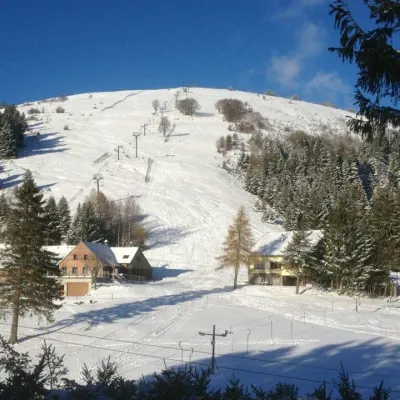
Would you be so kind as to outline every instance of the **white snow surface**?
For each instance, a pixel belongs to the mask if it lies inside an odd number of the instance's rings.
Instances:
[[[261,223],[260,213],[253,212],[254,197],[244,191],[236,179],[220,168],[224,157],[216,152],[215,140],[228,133],[226,124],[214,108],[215,101],[224,98],[240,98],[268,118],[277,134],[288,127],[317,133],[322,125],[329,126],[339,133],[345,131],[346,111],[280,98],[223,90],[191,88],[189,96],[197,99],[203,109],[193,117],[183,116],[173,108],[176,89],[71,95],[66,102],[46,102],[18,107],[26,112],[31,106],[45,109],[31,124],[31,132],[20,158],[5,164],[5,171],[1,176],[4,185],[9,187],[18,182],[25,169],[30,168],[40,187],[50,190],[57,199],[65,194],[74,209],[95,186],[92,178],[95,173],[103,174],[101,190],[109,197],[119,199],[134,195],[147,216],[145,220],[151,232],[149,249],[144,253],[154,268],[154,275],[162,280],[141,285],[104,285],[84,298],[65,298],[62,308],[55,313],[55,322],[47,324],[27,317],[20,320],[20,342],[16,349],[37,354],[44,340],[55,345],[58,352],[63,353],[72,378],[81,379],[80,371],[84,363],[94,368],[102,360],[109,356],[118,363],[120,372],[124,377],[135,378],[190,361],[198,367],[210,365],[211,336],[200,336],[199,332],[211,333],[214,324],[218,333],[233,332],[217,339],[217,369],[212,381],[215,386],[222,386],[233,373],[247,384],[253,383],[268,388],[280,381],[297,384],[304,391],[309,391],[323,380],[330,382],[337,377],[341,362],[364,391],[382,380],[394,389],[393,398],[400,398],[398,350],[400,335],[400,313],[397,300],[363,300],[356,314],[354,299],[310,289],[296,296],[293,288],[243,286],[247,274],[242,270],[240,289],[232,291],[232,271],[216,270],[218,257],[228,227],[240,206],[244,205],[250,218],[256,242],[265,232],[282,232],[281,226]],[[166,115],[176,126],[166,142],[158,131],[160,114],[154,115],[151,103],[154,98],[167,103]],[[131,134],[141,131],[142,124],[148,124],[146,134],[138,138],[138,158],[135,157],[135,141]],[[0,328],[6,337],[10,331],[9,320],[1,323]],[[149,182],[145,182],[149,158],[153,159]],[[65,114],[55,114],[55,108],[60,105],[65,108]],[[115,149],[121,145],[119,162]],[[41,134],[40,141],[34,140],[37,132]]]

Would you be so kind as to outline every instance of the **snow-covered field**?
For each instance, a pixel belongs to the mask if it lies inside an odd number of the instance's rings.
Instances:
[[[20,158],[6,164],[0,179],[7,188],[18,182],[25,169],[30,168],[38,184],[50,191],[57,198],[65,194],[74,209],[94,187],[93,174],[100,173],[103,177],[101,190],[114,200],[134,194],[147,216],[146,221],[152,232],[151,247],[146,254],[161,281],[144,285],[103,287],[85,298],[67,299],[51,325],[38,325],[36,320],[26,319],[21,322],[19,349],[37,352],[44,338],[54,344],[60,353],[64,353],[72,377],[79,378],[80,368],[86,361],[92,367],[109,355],[117,361],[124,376],[136,378],[162,368],[192,361],[194,365],[210,365],[211,337],[199,335],[199,331],[210,333],[215,323],[218,333],[233,332],[217,339],[217,371],[214,380],[217,385],[234,373],[246,382],[269,386],[281,379],[307,389],[317,386],[317,381],[335,378],[341,361],[360,386],[370,387],[383,380],[400,392],[397,355],[400,333],[399,313],[396,301],[388,307],[384,300],[362,300],[359,313],[355,313],[355,300],[309,290],[297,297],[292,288],[270,287],[245,287],[233,292],[231,271],[215,271],[225,232],[240,205],[244,205],[250,217],[256,241],[266,231],[281,231],[281,226],[264,224],[252,209],[255,199],[241,188],[236,180],[221,168],[223,157],[216,152],[216,139],[228,133],[227,125],[213,107],[217,100],[228,97],[241,99],[268,118],[277,134],[286,127],[316,132],[328,126],[337,132],[343,132],[347,112],[311,104],[274,97],[263,98],[254,94],[221,90],[192,88],[188,96],[197,98],[202,108],[194,117],[183,116],[173,108],[176,89],[165,90],[83,94],[69,97],[67,101],[19,106],[25,112],[32,107],[45,108],[38,121],[31,121],[31,132]],[[167,142],[158,131],[160,114],[154,115],[151,102],[156,98],[167,105],[166,116],[176,125]],[[138,138],[138,158],[135,157],[135,132],[142,132],[142,124],[148,124],[145,135]],[[149,182],[145,182],[149,158],[153,159]],[[55,114],[58,105],[65,108],[65,114]],[[116,146],[123,146],[117,161]],[[0,325],[6,336],[9,325]],[[38,142],[35,138],[37,131],[42,135]]]

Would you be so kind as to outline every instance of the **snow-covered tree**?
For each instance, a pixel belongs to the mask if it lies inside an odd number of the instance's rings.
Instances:
[[[162,135],[165,137],[167,132],[170,128],[171,127],[171,123],[168,118],[169,117],[163,116],[160,121],[159,128],[159,132],[164,134]]]
[[[152,106],[154,110],[155,114],[157,112],[160,107],[160,103],[158,99],[154,99],[152,102]]]
[[[296,294],[300,294],[299,293],[300,278],[307,275],[307,268],[309,268],[309,263],[310,255],[312,248],[310,241],[308,238],[309,235],[307,231],[303,230],[294,231],[291,242],[288,245],[285,250],[284,259],[286,268],[296,275]]]
[[[15,134],[12,129],[11,123],[7,120],[0,122],[0,159],[6,159],[15,158],[17,155],[17,142],[15,136]]]
[[[24,176],[22,184],[14,190],[14,197],[8,213],[6,230],[4,240],[6,247],[1,253],[2,265],[2,283],[0,287],[0,307],[2,316],[12,315],[10,343],[16,343],[18,339],[18,332],[19,318],[28,315],[36,315],[50,321],[52,320],[53,311],[61,307],[54,302],[60,299],[58,281],[55,277],[59,276],[60,272],[53,254],[42,249],[45,242],[44,209],[43,195],[35,184],[31,174],[28,170]]]
[[[59,218],[60,229],[61,239],[62,241],[67,242],[68,240],[68,234],[71,224],[71,217],[69,205],[67,199],[63,196],[62,196],[59,201],[57,205],[58,214]]]

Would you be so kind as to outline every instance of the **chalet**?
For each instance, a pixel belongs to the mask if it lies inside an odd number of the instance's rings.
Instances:
[[[90,291],[92,284],[92,276],[96,270],[98,279],[108,278],[114,273],[114,269],[119,266],[114,254],[108,246],[103,244],[82,241],[77,246],[48,246],[46,249],[56,254],[60,257],[59,266],[61,270],[62,279],[62,283],[64,287],[64,294],[67,296],[81,296],[85,295]]]
[[[87,242],[82,241],[77,246],[48,246],[44,248],[49,251],[55,254],[60,259],[59,264],[61,271],[61,284],[64,295],[69,296],[85,296],[91,289],[93,281],[93,276],[96,271],[98,281],[106,281],[112,279],[119,281],[128,281],[133,280],[142,282],[151,279],[152,275],[152,270],[150,265],[144,255],[139,248],[134,248],[110,247],[106,244]]]
[[[284,231],[280,232],[269,232],[262,236],[256,243],[253,248],[253,253],[249,265],[249,283],[254,284],[283,285],[295,285],[296,279],[295,275],[285,267],[284,259],[285,251],[293,236],[294,231]],[[322,231],[318,230],[308,231],[308,239],[313,247],[322,239],[323,235]]]

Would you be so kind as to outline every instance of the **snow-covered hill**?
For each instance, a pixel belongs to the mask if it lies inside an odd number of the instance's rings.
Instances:
[[[199,331],[210,332],[214,323],[219,333],[229,329],[229,335],[217,339],[217,370],[212,383],[220,387],[233,373],[245,382],[270,387],[279,381],[297,384],[306,392],[326,381],[330,390],[341,361],[365,393],[382,380],[394,389],[393,398],[399,398],[400,389],[397,373],[400,366],[395,356],[400,338],[399,310],[396,301],[387,304],[384,300],[362,300],[357,314],[354,299],[308,290],[301,296],[295,296],[293,288],[254,286],[232,291],[232,271],[215,271],[216,262],[226,231],[240,205],[245,205],[251,220],[256,240],[267,231],[281,231],[281,226],[264,224],[252,209],[255,199],[243,190],[235,179],[220,167],[223,159],[216,151],[215,141],[222,135],[226,135],[228,125],[214,109],[215,102],[226,97],[241,99],[268,118],[275,132],[283,135],[286,127],[316,132],[327,126],[335,132],[344,132],[346,112],[312,104],[273,97],[263,98],[254,94],[207,89],[190,89],[190,96],[197,99],[202,108],[195,117],[184,117],[173,108],[176,89],[87,94],[71,96],[65,102],[48,102],[19,106],[25,113],[32,107],[45,108],[36,121],[30,122],[31,132],[20,158],[6,164],[0,179],[8,188],[16,183],[26,167],[31,169],[38,183],[58,197],[65,194],[74,208],[94,187],[93,174],[101,173],[104,179],[102,189],[107,196],[116,199],[134,195],[148,216],[147,221],[152,230],[152,248],[145,253],[155,268],[155,275],[165,279],[145,285],[114,285],[101,287],[79,303],[73,298],[66,298],[62,308],[55,313],[55,323],[47,324],[28,317],[21,319],[19,331],[22,342],[16,347],[21,351],[38,352],[44,339],[63,354],[72,378],[79,379],[83,362],[93,367],[109,356],[116,362],[123,377],[136,378],[164,368],[191,362],[199,368],[210,364],[210,337],[200,336]],[[176,126],[167,142],[158,131],[160,114],[153,115],[151,101],[156,98],[168,104],[166,114]],[[148,124],[146,136],[139,136],[138,159],[135,155],[134,132],[140,132],[142,124]],[[10,320],[0,323],[0,333],[8,336]],[[145,182],[149,158],[153,159],[149,182]],[[57,106],[65,107],[64,114],[54,113]],[[115,149],[123,145],[119,162]],[[42,139],[35,140],[38,131]]]
[[[66,195],[73,208],[96,186],[92,178],[95,173],[101,173],[103,178],[101,190],[108,196],[115,199],[135,195],[143,209],[149,216],[147,221],[155,232],[151,239],[155,245],[150,255],[153,259],[165,263],[173,261],[194,265],[214,265],[227,227],[240,205],[244,205],[250,215],[256,239],[267,231],[280,230],[279,226],[260,223],[260,215],[251,211],[254,201],[227,172],[221,169],[222,156],[216,153],[216,140],[222,135],[228,134],[227,126],[213,105],[222,98],[236,98],[248,103],[252,108],[267,117],[275,132],[280,133],[286,128],[316,132],[327,126],[338,132],[345,130],[346,112],[322,106],[276,97],[224,90],[191,88],[188,96],[196,98],[202,109],[193,117],[185,117],[174,108],[176,89],[84,94],[69,96],[66,101],[43,101],[19,106],[20,111],[27,113],[31,107],[39,108],[43,113],[35,115],[39,121],[30,121],[30,133],[26,140],[27,144],[19,159],[6,164],[5,173],[0,176],[9,187],[18,180],[18,176],[27,168],[31,169],[38,183],[52,192],[55,197]],[[152,99],[157,99],[168,107],[165,114],[175,126],[167,142],[158,131],[160,113],[154,114]],[[141,132],[143,124],[147,124],[146,135],[138,137],[138,158],[136,158],[134,133]],[[150,173],[150,182],[145,182],[149,159],[153,160]],[[55,113],[58,106],[65,108],[65,113]],[[119,162],[116,150],[121,145]],[[249,135],[241,135],[242,140],[246,141]],[[40,132],[40,140],[36,140],[36,132]],[[185,97],[181,89],[181,98]]]

